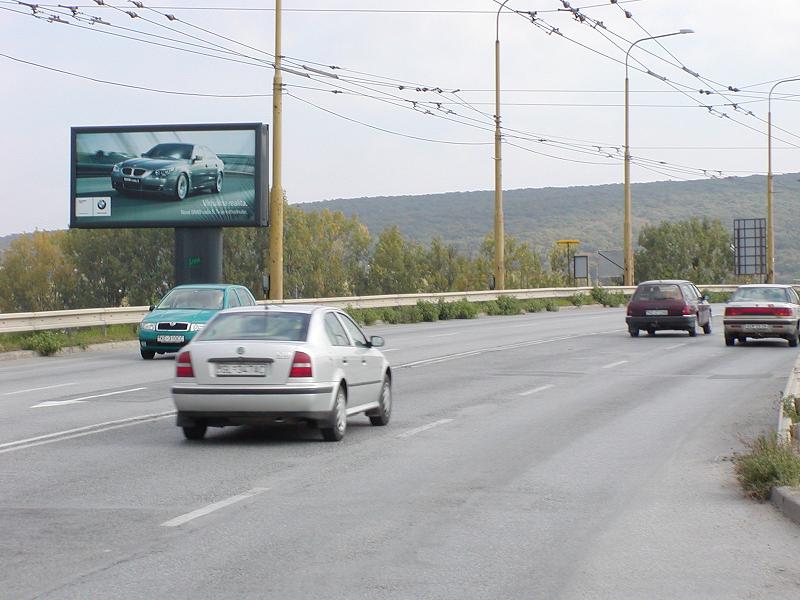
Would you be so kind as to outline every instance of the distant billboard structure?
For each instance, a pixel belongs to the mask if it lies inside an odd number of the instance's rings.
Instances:
[[[268,209],[267,126],[260,123],[90,127],[74,127],[71,131],[71,163],[70,228],[167,227],[183,228],[267,226]]]
[[[738,276],[766,275],[766,219],[762,218],[755,219],[734,219],[734,251],[735,273]]]
[[[600,283],[607,283],[612,282],[623,277],[624,252],[621,250],[598,250],[597,276]]]

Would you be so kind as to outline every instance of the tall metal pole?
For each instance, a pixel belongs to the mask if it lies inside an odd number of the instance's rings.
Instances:
[[[276,300],[283,300],[283,205],[284,201],[282,183],[282,83],[281,70],[282,0],[276,0],[275,7],[275,63],[273,83],[273,111],[272,134],[273,138],[272,157],[272,187],[270,196],[269,217],[269,270],[270,280],[269,299]]]
[[[495,289],[504,290],[505,286],[504,241],[504,225],[502,187],[502,147],[500,95],[500,58],[499,19],[500,13],[509,0],[505,0],[500,6],[497,13],[496,22],[495,65],[495,94],[496,98],[495,117],[495,179],[494,214],[495,262],[494,266],[495,276]]]
[[[772,166],[771,105],[772,93],[777,86],[783,83],[795,81],[800,81],[800,78],[795,77],[779,81],[771,87],[768,97],[768,129],[767,133],[768,143],[768,161],[767,184],[767,247],[766,283],[774,283],[775,273],[774,223],[773,216],[773,181]]]
[[[648,37],[637,40],[631,44],[626,54],[625,64],[624,113],[624,238],[624,259],[623,282],[625,286],[634,286],[634,260],[632,234],[632,205],[630,181],[630,163],[629,128],[629,86],[628,61],[631,50],[638,44],[642,42],[682,34],[693,33],[692,29],[681,29],[680,31]]]

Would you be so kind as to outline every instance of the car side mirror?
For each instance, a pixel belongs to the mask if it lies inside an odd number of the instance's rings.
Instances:
[[[148,310],[150,311],[148,312],[152,312],[154,310],[155,306],[156,305],[150,305]]]
[[[385,345],[385,341],[383,337],[379,336],[371,336],[369,342],[370,340],[370,347],[382,347]]]
[[[707,295],[703,295],[702,298],[703,301],[707,302],[709,301],[709,297]]]

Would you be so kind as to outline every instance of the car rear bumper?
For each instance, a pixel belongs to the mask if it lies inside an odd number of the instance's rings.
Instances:
[[[780,337],[791,336],[795,334],[797,325],[796,321],[789,319],[780,320],[764,319],[723,319],[724,332],[727,335],[752,337],[754,338],[769,337]]]
[[[177,384],[172,389],[173,400],[179,413],[193,414],[195,418],[205,418],[200,415],[217,418],[224,417],[235,420],[240,424],[246,422],[266,422],[295,417],[303,419],[316,419],[329,414],[334,404],[334,386],[330,384],[319,384],[300,387],[258,387],[254,386]]]
[[[654,330],[686,330],[696,326],[696,315],[681,315],[677,316],[630,316],[626,317],[626,322],[629,328],[635,328],[643,330],[653,329]]]

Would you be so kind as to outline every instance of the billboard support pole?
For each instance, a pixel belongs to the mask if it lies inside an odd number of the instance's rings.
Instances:
[[[223,279],[223,236],[221,227],[200,228],[196,227],[175,228],[175,285],[211,283],[221,283]]]
[[[269,270],[270,282],[269,299],[276,300],[283,300],[283,217],[282,162],[282,89],[281,66],[281,40],[282,30],[281,26],[282,8],[282,0],[275,0],[275,59],[273,84],[272,163],[272,186],[269,207]]]

